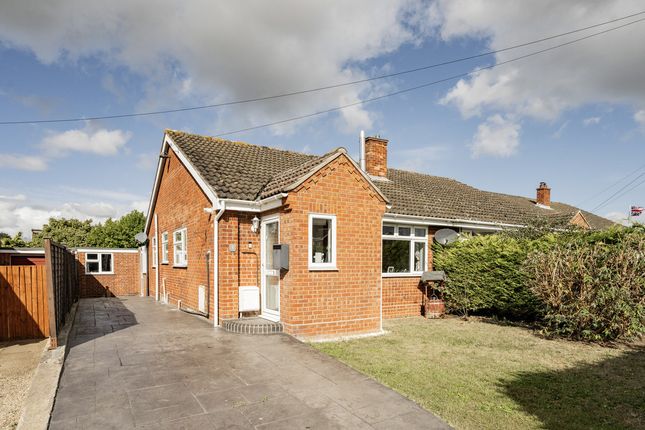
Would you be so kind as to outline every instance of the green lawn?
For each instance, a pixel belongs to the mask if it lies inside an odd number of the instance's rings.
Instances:
[[[645,349],[641,344],[630,347],[610,348],[575,342],[542,339],[528,329],[479,321],[464,321],[454,318],[435,320],[413,318],[389,321],[384,327],[389,333],[383,336],[339,342],[312,344],[317,348],[405,395],[439,416],[458,429],[598,429],[645,428]]]

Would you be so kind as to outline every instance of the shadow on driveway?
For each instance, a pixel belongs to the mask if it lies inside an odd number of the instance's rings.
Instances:
[[[144,297],[82,299],[77,313],[77,323],[70,336],[70,349],[66,358],[50,422],[50,429],[101,428],[131,429],[136,428],[165,429],[188,428],[222,429],[331,428],[371,429],[424,428],[445,429],[449,427],[433,415],[395,392],[287,335],[255,336],[233,334],[214,328],[211,321],[187,314]]]

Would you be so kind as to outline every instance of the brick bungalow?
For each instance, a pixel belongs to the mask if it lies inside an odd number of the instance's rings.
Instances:
[[[550,201],[550,189],[542,182],[534,199],[483,191],[451,179],[389,168],[387,164],[388,141],[378,137],[365,138],[360,164],[354,161],[342,147],[321,156],[316,156],[169,130],[165,132],[146,223],[149,294],[158,299],[207,316],[217,325],[239,317],[241,310],[257,311],[262,318],[280,322],[285,332],[301,337],[318,338],[380,333],[383,319],[419,315],[422,298],[420,275],[432,267],[431,245],[435,231],[444,228],[477,234],[524,226],[532,219],[544,218],[562,224],[573,223],[584,228],[604,228],[612,222],[571,206]]]

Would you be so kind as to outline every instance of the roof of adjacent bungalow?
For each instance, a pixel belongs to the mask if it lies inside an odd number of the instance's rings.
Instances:
[[[389,202],[388,213],[418,217],[513,225],[525,225],[537,219],[546,219],[556,225],[566,225],[580,213],[591,229],[606,228],[614,223],[606,219],[564,203],[552,202],[549,209],[536,205],[535,199],[480,190],[455,180],[448,178],[389,168],[386,180],[371,181]],[[293,185],[338,153],[347,151],[341,148],[321,156],[312,155],[170,130],[166,130],[166,134],[186,157],[219,198],[252,201],[256,201],[291,190]]]

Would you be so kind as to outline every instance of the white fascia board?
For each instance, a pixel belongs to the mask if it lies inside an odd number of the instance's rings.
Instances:
[[[159,156],[157,168],[153,185],[153,189],[150,197],[147,214],[146,215],[146,222],[145,226],[144,231],[147,235],[151,226],[153,208],[156,201],[158,190],[160,183],[162,170],[165,163],[165,158]],[[165,153],[168,146],[164,137],[161,148],[160,155]]]
[[[281,193],[259,201],[252,201],[232,199],[221,199],[220,202],[225,204],[225,208],[230,211],[251,212],[255,212],[257,213],[281,207],[283,198],[287,197],[287,193]]]
[[[0,254],[34,254],[38,255],[43,254],[44,256],[44,248],[12,248],[8,249],[0,249]]]
[[[407,215],[389,214],[385,214],[383,218],[383,223],[396,223],[439,226],[468,228],[478,230],[500,231],[506,228],[519,228],[526,227],[523,225],[485,222],[481,221],[463,220],[458,219],[454,220],[438,218],[424,217],[419,217]]]
[[[216,206],[218,199],[216,194],[183,152],[179,148],[169,135],[165,132],[162,147],[161,154],[165,154],[169,146],[178,158],[186,168],[189,173],[207,197],[212,206]],[[151,216],[158,192],[162,174],[162,170],[165,163],[165,158],[160,157],[159,161],[152,194],[150,200],[146,222],[145,232],[148,233],[151,223]]]
[[[85,253],[138,253],[140,249],[136,248],[76,248],[75,251]]]

